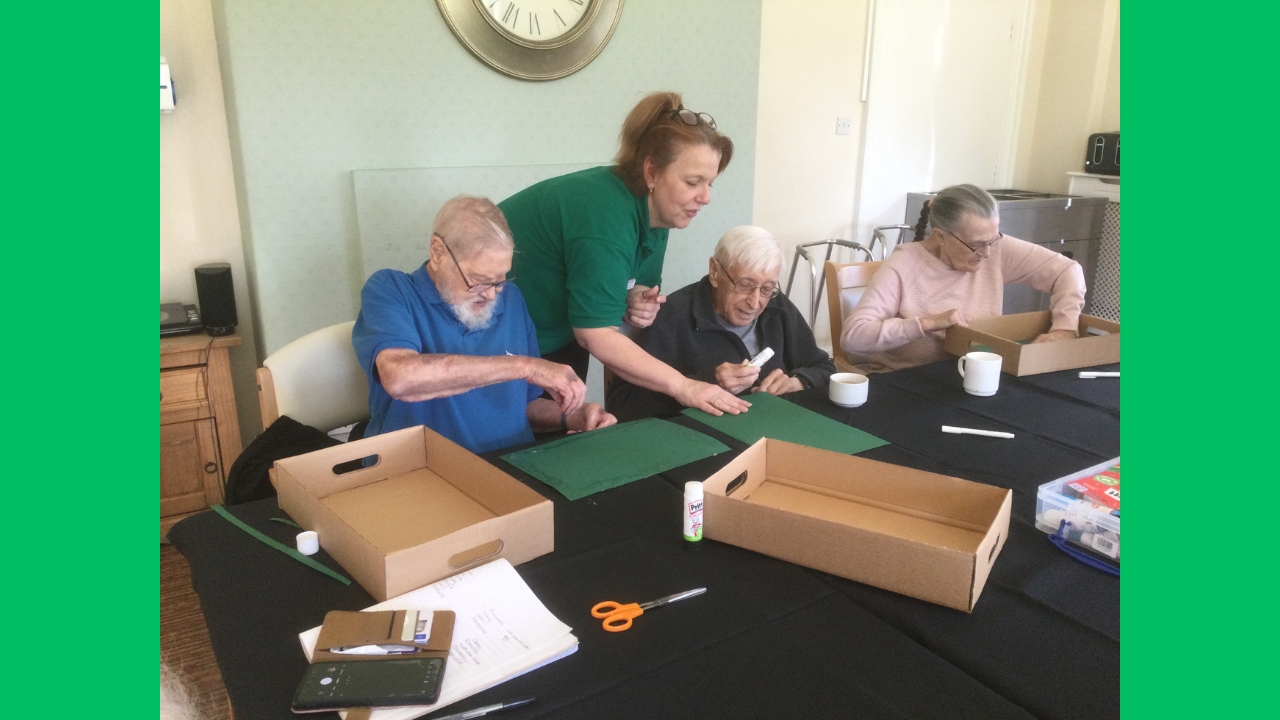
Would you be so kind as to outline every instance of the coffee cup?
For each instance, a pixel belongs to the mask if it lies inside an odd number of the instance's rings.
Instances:
[[[868,396],[869,380],[866,376],[856,373],[837,373],[830,376],[829,385],[829,397],[833,403],[842,407],[851,408],[860,406],[866,402]]]
[[[1000,355],[988,352],[971,352],[959,358],[957,366],[959,373],[963,379],[964,390],[970,394],[980,396],[991,396],[997,392],[1000,378],[1002,359]]]

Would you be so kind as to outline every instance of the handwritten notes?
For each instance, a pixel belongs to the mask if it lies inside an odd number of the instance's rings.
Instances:
[[[443,707],[574,652],[578,645],[570,627],[561,622],[547,610],[505,559],[501,559],[370,607],[367,611],[398,609],[453,610],[456,618],[451,648],[438,703],[427,706],[377,709],[370,720],[408,720]],[[298,635],[305,653],[310,660],[320,631],[319,626]]]

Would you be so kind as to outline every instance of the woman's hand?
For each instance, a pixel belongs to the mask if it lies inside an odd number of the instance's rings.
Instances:
[[[715,373],[717,382],[722,388],[735,395],[752,386],[760,374],[760,368],[738,363],[725,362],[717,367]]]
[[[957,309],[951,309],[933,315],[920,317],[919,320],[922,328],[926,333],[944,330],[952,326],[957,325],[966,326],[967,322]]]
[[[566,426],[570,433],[585,432],[610,426],[616,424],[617,420],[615,416],[607,412],[597,403],[585,403],[578,410],[566,416]]]
[[[715,416],[720,416],[725,413],[738,414],[745,411],[750,407],[749,403],[731,394],[719,386],[690,379],[686,379],[685,383],[673,397],[684,406],[696,408]]]
[[[1033,344],[1036,343],[1049,342],[1068,339],[1075,339],[1079,336],[1073,331],[1069,330],[1055,330],[1039,335],[1033,340]]]
[[[645,328],[652,324],[660,308],[660,305],[666,301],[666,295],[659,295],[659,286],[650,287],[636,285],[627,294],[627,310],[622,321],[636,328]]]
[[[803,383],[797,378],[787,376],[783,369],[778,368],[768,375],[757,387],[753,388],[753,392],[765,392],[776,396],[805,389]]]

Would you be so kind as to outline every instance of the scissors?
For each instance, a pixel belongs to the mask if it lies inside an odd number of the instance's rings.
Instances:
[[[615,601],[605,601],[597,604],[593,607],[591,612],[594,617],[603,619],[603,626],[606,631],[613,632],[620,632],[629,629],[632,624],[632,619],[644,613],[644,611],[701,594],[707,591],[705,587],[674,594],[642,604],[633,603],[627,604],[621,604]]]

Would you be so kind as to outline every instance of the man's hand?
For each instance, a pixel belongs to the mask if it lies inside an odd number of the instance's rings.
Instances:
[[[715,416],[719,416],[727,412],[735,415],[745,411],[750,407],[749,403],[731,394],[719,386],[690,379],[689,378],[673,396],[681,405],[697,408]]]
[[[666,295],[659,295],[659,286],[649,287],[637,285],[628,292],[627,299],[627,310],[622,321],[636,328],[645,328],[652,324],[658,313],[661,304],[666,302]]]
[[[1049,342],[1068,339],[1075,339],[1079,336],[1073,331],[1069,330],[1055,330],[1039,335],[1033,340],[1033,344],[1038,343]]]
[[[717,367],[715,373],[717,382],[722,388],[735,395],[752,386],[760,374],[760,368],[738,363],[725,362]]]
[[[613,415],[604,411],[600,405],[595,403],[586,403],[573,413],[568,415],[566,419],[567,428],[570,433],[583,432],[610,426],[617,423],[617,418]]]
[[[570,366],[555,363],[537,358],[529,358],[530,369],[526,377],[527,381],[547,391],[559,407],[562,413],[569,415],[579,409],[585,397],[586,390],[585,385]]]
[[[757,387],[753,388],[753,392],[765,392],[776,396],[804,389],[804,385],[799,379],[787,376],[783,370],[779,368],[770,373]]]
[[[919,319],[922,329],[926,332],[931,332],[944,330],[952,326],[957,325],[966,326],[967,322],[957,309],[952,309],[933,315],[921,317]]]

